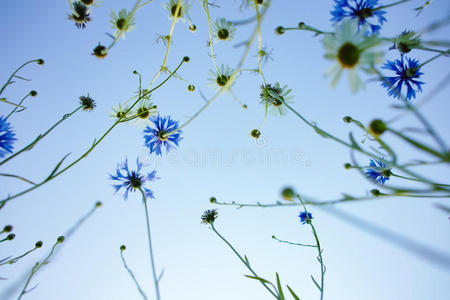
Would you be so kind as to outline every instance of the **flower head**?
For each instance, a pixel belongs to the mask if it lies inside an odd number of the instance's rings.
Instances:
[[[89,95],[85,96],[81,96],[79,97],[80,103],[82,106],[83,110],[88,111],[93,111],[96,106],[95,101]]]
[[[306,211],[302,211],[301,213],[300,211],[299,217],[302,224],[310,224],[312,219],[313,219],[312,215],[310,215],[312,214]]]
[[[93,55],[97,57],[97,58],[102,59],[106,57],[108,53],[108,49],[103,45],[102,45],[99,43],[93,50],[92,56]]]
[[[77,28],[82,29],[86,28],[86,24],[91,21],[90,12],[90,11],[89,7],[84,4],[84,3],[80,1],[76,1],[72,2],[68,1],[71,7],[72,12],[73,13],[68,15],[70,20],[74,21]]]
[[[366,175],[375,182],[377,183],[384,184],[386,180],[387,180],[391,179],[389,178],[392,173],[390,168],[388,168],[386,164],[379,160],[375,160],[375,161],[371,159],[369,168],[366,171]]]
[[[419,60],[414,59],[406,58],[406,63],[403,56],[402,54],[401,58],[394,61],[388,61],[381,67],[395,72],[397,76],[387,77],[382,78],[382,86],[388,89],[388,95],[398,99],[401,95],[401,90],[404,83],[407,88],[406,100],[416,97],[416,90],[414,89],[414,85],[418,91],[422,91],[421,85],[425,83],[417,80],[423,74],[420,70]]]
[[[283,104],[286,102],[291,102],[292,96],[288,96],[292,89],[288,89],[287,85],[281,87],[279,83],[275,83],[274,85],[266,84],[261,86],[261,90],[260,97],[261,99],[260,103],[265,105],[266,107],[270,108],[272,113],[280,115],[284,115],[286,113],[286,109]]]
[[[170,116],[165,117],[157,116],[149,119],[153,123],[153,127],[147,126],[144,130],[144,134],[145,146],[150,149],[150,154],[154,152],[158,155],[162,155],[161,147],[165,147],[167,152],[174,147],[174,145],[178,146],[178,142],[183,138],[180,136],[181,132],[178,128],[178,122],[171,119]]]
[[[143,126],[147,125],[152,123],[151,122],[150,117],[155,115],[157,111],[157,106],[152,103],[150,99],[150,94],[144,96],[140,96],[142,100],[136,107],[135,111],[134,112],[134,117],[129,116],[134,119],[136,123]]]
[[[189,14],[188,13],[191,5],[188,1],[180,0],[180,4],[177,13],[178,1],[179,0],[170,0],[165,6],[169,13],[169,19],[174,19],[172,18],[180,19],[184,22],[184,17]]]
[[[213,87],[217,90],[221,90],[225,88],[225,87],[231,79],[232,76],[234,72],[234,70],[227,66],[221,65],[218,71],[219,72],[210,70],[210,72],[209,85]],[[234,83],[234,79],[228,86],[228,89]]]
[[[367,35],[367,24],[358,30],[357,28],[358,24],[357,22],[344,21],[340,26],[336,27],[336,34],[327,34],[322,41],[326,51],[325,58],[332,60],[336,60],[337,64],[330,68],[326,75],[333,75],[331,86],[334,86],[338,81],[344,69],[348,71],[348,75],[351,91],[355,93],[364,86],[358,74],[357,69],[361,69],[366,72],[371,72],[372,65],[382,62],[383,52],[376,52],[371,49],[379,45],[382,41],[375,35]]]
[[[117,169],[115,175],[110,174],[110,179],[115,180],[120,182],[120,184],[114,184],[115,193],[122,189],[124,190],[123,197],[126,201],[128,198],[128,194],[131,190],[131,192],[142,189],[144,193],[146,198],[154,198],[153,191],[152,191],[143,185],[148,181],[153,181],[160,178],[156,176],[156,170],[154,170],[150,173],[146,174],[141,174],[141,170],[143,165],[138,159],[136,160],[137,170],[130,171],[128,165],[127,158],[124,163],[118,164]]]
[[[13,146],[12,145],[16,139],[11,127],[9,123],[7,122],[7,118],[5,117],[0,117],[0,158],[4,156],[8,153],[12,153]]]
[[[125,39],[125,32],[130,31],[134,29],[135,21],[135,20],[132,13],[130,11],[128,14],[126,9],[123,9],[119,11],[118,16],[113,10],[110,15],[111,18],[110,23],[112,24],[112,28],[116,30],[114,34],[115,37],[117,38],[121,36]]]
[[[211,209],[213,210],[206,210],[201,217],[202,222],[200,223],[208,224],[212,224],[215,220],[216,219],[218,214],[216,209]]]
[[[394,45],[389,49],[398,49],[399,53],[405,54],[411,51],[412,49],[420,47],[422,45],[421,36],[415,32],[412,31],[408,31],[404,30],[401,34],[394,38],[393,43],[394,41]]]
[[[232,22],[228,21],[224,18],[222,18],[217,20],[214,24],[214,27],[213,34],[215,41],[219,41],[220,40],[225,41],[229,41],[233,39],[235,34],[236,29]]]
[[[332,17],[331,21],[335,24],[347,18],[354,20],[357,19],[358,21],[358,26],[360,27],[367,24],[371,27],[371,31],[374,33],[378,32],[386,19],[383,15],[387,13],[382,10],[378,10],[374,7],[378,4],[378,0],[334,0],[334,9],[331,13],[333,17]],[[377,18],[379,25],[371,24],[367,19],[372,17]]]
[[[127,116],[128,106],[124,106],[120,104],[119,104],[116,106],[112,107],[113,112],[111,113],[110,117],[115,120],[117,121],[118,119],[122,118],[122,122]]]

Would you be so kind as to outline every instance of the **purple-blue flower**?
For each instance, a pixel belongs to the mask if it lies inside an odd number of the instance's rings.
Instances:
[[[143,185],[148,181],[153,181],[160,178],[156,176],[156,170],[153,170],[152,172],[145,175],[140,173],[143,165],[137,157],[136,164],[138,169],[130,171],[128,165],[127,159],[122,163],[118,164],[117,170],[115,175],[110,174],[110,179],[115,180],[120,182],[120,184],[113,184],[116,193],[123,188],[123,197],[126,201],[128,198],[128,193],[141,189],[143,190],[146,198],[154,198],[153,191]]]
[[[8,153],[12,153],[13,146],[12,145],[15,140],[16,140],[15,135],[10,125],[7,121],[7,117],[0,117],[0,158],[4,156]]]
[[[331,21],[335,24],[341,21],[345,18],[358,19],[358,25],[361,26],[367,24],[370,26],[373,33],[377,33],[381,28],[381,26],[386,19],[383,15],[387,12],[382,10],[378,10],[374,7],[378,4],[378,0],[334,0],[334,10],[331,11],[332,16]],[[378,20],[379,25],[371,24],[367,19],[375,16]]]
[[[179,122],[172,120],[170,116],[164,117],[158,116],[149,118],[154,126],[147,126],[144,130],[144,134],[145,146],[150,149],[150,154],[154,152],[158,155],[162,155],[162,150],[160,149],[164,146],[167,152],[174,147],[178,146],[178,142],[182,139],[180,130],[177,130]]]
[[[375,160],[375,161],[371,159],[370,162],[370,166],[366,171],[366,175],[375,182],[382,184],[384,184],[386,180],[387,180],[391,179],[389,178],[392,173],[390,168],[388,168],[386,164],[379,160]]]
[[[312,217],[311,213],[305,211],[301,211],[303,212],[300,212],[299,217],[302,224],[306,224],[306,223],[310,224],[312,219],[314,218]]]
[[[401,58],[394,61],[388,61],[381,67],[395,72],[397,76],[387,77],[382,78],[382,86],[388,88],[388,95],[396,98],[400,97],[403,84],[405,84],[407,88],[407,92],[406,99],[408,100],[416,97],[416,91],[422,91],[421,85],[425,83],[417,80],[423,74],[420,70],[420,65],[418,60],[414,59],[406,58],[405,62],[404,57],[402,54]]]

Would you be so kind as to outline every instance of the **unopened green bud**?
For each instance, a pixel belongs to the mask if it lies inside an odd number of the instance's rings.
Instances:
[[[286,187],[282,190],[281,194],[283,199],[288,201],[292,201],[293,197],[295,196],[295,192],[293,188],[290,187]]]
[[[371,132],[374,136],[378,136],[382,134],[386,131],[387,127],[385,123],[382,120],[376,119],[370,123],[369,128]]]
[[[120,248],[121,252],[122,251],[126,250],[126,246],[125,245],[121,245]]]
[[[37,241],[35,244],[35,248],[41,248],[43,246],[43,242],[41,241]]]
[[[65,237],[64,236],[60,236],[57,238],[57,242],[59,243],[63,243],[65,239]]]

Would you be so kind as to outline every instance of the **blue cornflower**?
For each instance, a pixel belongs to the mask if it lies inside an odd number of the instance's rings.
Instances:
[[[413,86],[416,86],[417,91],[422,91],[421,86],[424,82],[419,81],[415,80],[424,74],[420,70],[419,60],[414,59],[406,58],[406,64],[402,55],[401,54],[401,58],[394,61],[387,61],[382,67],[382,68],[391,70],[396,72],[397,76],[389,77],[384,77],[382,80],[382,86],[388,88],[388,95],[395,98],[399,98],[401,94],[401,89],[403,84],[405,84],[407,88],[407,92],[406,99],[408,100],[416,97],[416,92]]]
[[[118,184],[114,184],[115,192],[117,192],[124,187],[123,199],[128,199],[128,192],[132,191],[133,192],[140,189],[144,191],[146,198],[154,198],[153,191],[143,186],[146,181],[153,181],[160,178],[156,176],[156,169],[146,175],[140,173],[143,165],[137,157],[136,163],[137,167],[137,171],[130,171],[128,165],[127,158],[125,162],[118,165],[115,175],[109,174],[111,180],[116,180],[122,183]]]
[[[306,211],[302,211],[301,213],[300,211],[299,217],[302,224],[306,224],[306,223],[310,224],[312,219],[313,219],[312,215],[310,215],[312,214]]]
[[[369,24],[373,33],[377,33],[381,28],[381,26],[386,19],[383,15],[387,12],[380,10],[378,10],[374,7],[378,4],[378,0],[335,0],[334,9],[331,13],[332,15],[331,21],[335,24],[341,21],[345,18],[358,19],[359,23],[359,27],[365,24]],[[366,20],[371,17],[377,17],[379,25],[371,24]]]
[[[383,163],[383,162],[379,160],[375,160],[375,161],[371,159],[370,162],[370,166],[366,171],[366,175],[375,182],[382,184],[384,184],[386,180],[387,180],[391,179],[389,178],[392,173],[390,168],[387,168],[387,165]]]
[[[161,149],[163,145],[166,149],[167,153],[174,145],[178,146],[178,142],[183,138],[180,136],[181,132],[180,130],[176,131],[178,127],[178,122],[171,119],[170,116],[166,117],[162,117],[159,115],[148,119],[154,124],[155,129],[149,126],[144,129],[145,146],[149,148],[150,154],[154,152],[158,155],[162,155]]]
[[[17,139],[13,136],[15,136],[10,125],[7,121],[7,117],[0,117],[0,158],[4,156],[8,153],[12,153],[13,146],[12,145],[15,140]]]

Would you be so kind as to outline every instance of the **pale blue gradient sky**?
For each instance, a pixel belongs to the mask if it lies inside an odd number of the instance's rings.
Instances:
[[[260,77],[244,72],[232,89],[248,109],[243,111],[230,95],[222,96],[184,130],[180,148],[162,157],[149,156],[143,145],[142,128],[134,125],[119,125],[89,156],[68,172],[37,190],[10,202],[0,213],[0,226],[13,223],[17,236],[15,240],[0,247],[0,258],[19,254],[33,246],[36,240],[43,240],[45,247],[17,264],[0,268],[0,277],[10,278],[0,282],[0,295],[48,251],[52,242],[69,228],[97,201],[103,201],[103,207],[63,245],[62,251],[35,277],[31,286],[40,285],[23,299],[107,300],[139,299],[139,295],[120,260],[119,245],[127,244],[126,258],[150,299],[154,297],[147,247],[143,205],[138,194],[131,194],[127,202],[114,193],[107,173],[114,172],[117,164],[128,157],[133,168],[136,155],[148,164],[147,171],[157,168],[161,180],[150,185],[156,196],[149,206],[157,270],[165,270],[161,285],[162,299],[272,299],[258,282],[243,277],[249,273],[220,239],[200,221],[201,212],[210,208],[220,209],[216,227],[242,254],[246,254],[260,276],[274,280],[276,271],[303,299],[319,299],[309,275],[320,276],[314,249],[279,244],[271,239],[272,235],[295,242],[312,243],[313,238],[309,228],[298,223],[298,208],[255,209],[211,206],[207,200],[213,195],[220,201],[255,202],[273,202],[280,199],[279,192],[286,184],[321,200],[335,199],[344,192],[363,196],[375,186],[355,172],[343,170],[343,164],[349,160],[348,150],[319,136],[291,113],[283,118],[270,116],[262,130],[261,144],[256,144],[249,136],[250,130],[260,124],[265,109],[258,103]],[[3,82],[16,67],[28,59],[44,58],[45,66],[30,65],[18,74],[33,80],[29,82],[19,81],[5,91],[4,96],[12,100],[35,88],[40,95],[25,102],[28,109],[10,118],[18,139],[14,149],[19,149],[76,106],[79,95],[88,93],[98,102],[95,112],[79,112],[66,121],[32,150],[2,167],[2,173],[17,173],[35,180],[43,179],[64,155],[70,152],[69,160],[83,153],[113,122],[109,117],[112,106],[135,94],[138,81],[132,70],[139,70],[147,86],[162,63],[165,47],[154,43],[155,34],[167,34],[170,24],[162,1],[155,1],[136,13],[137,29],[118,42],[104,61],[90,55],[94,46],[109,39],[104,33],[111,32],[108,15],[112,9],[132,8],[132,1],[106,1],[92,12],[93,21],[83,30],[78,30],[65,18],[69,10],[67,1],[15,1],[3,2],[3,16],[0,78]],[[332,1],[274,1],[263,23],[263,44],[273,49],[273,59],[264,68],[267,81],[287,84],[295,97],[293,107],[317,124],[345,139],[351,126],[342,122],[342,116],[350,115],[366,123],[376,117],[387,119],[398,113],[389,107],[396,103],[377,82],[369,82],[365,90],[356,95],[350,94],[346,77],[332,90],[324,74],[333,63],[323,59],[324,50],[320,41],[308,32],[292,31],[277,37],[273,30],[277,25],[294,26],[300,21],[331,31],[330,13]],[[323,248],[326,267],[325,299],[366,300],[391,299],[448,299],[449,272],[369,234],[315,207],[310,207]],[[450,250],[449,220],[445,214],[432,206],[445,200],[413,199],[392,199],[341,205],[340,209],[446,253]],[[177,23],[168,63],[172,70],[186,54],[191,60],[179,73],[210,98],[214,91],[207,86],[208,71],[213,68],[206,45],[207,24],[199,3],[195,3],[190,14],[198,29],[196,33],[189,32],[187,23]],[[187,92],[185,82],[173,78],[151,96],[163,114],[184,122],[205,103],[199,94]],[[404,29],[417,29],[449,15],[450,7],[448,1],[436,1],[416,19],[413,9],[425,1],[415,0],[408,4],[390,9],[382,32],[383,36],[392,36]],[[449,85],[421,109],[445,140],[449,141]],[[216,46],[218,64],[235,65],[243,50],[234,46],[247,39],[254,25],[239,26],[234,41]],[[424,96],[439,84],[449,70],[448,57],[424,67]],[[221,9],[212,9],[212,16],[240,20],[252,15],[251,10],[239,11],[239,1],[221,1]],[[25,186],[9,179],[0,179],[0,197],[22,190]],[[428,168],[423,171],[436,180],[450,179],[448,168]],[[403,143],[395,143],[403,161],[416,157]],[[410,115],[395,124],[399,128],[416,125],[417,121]],[[435,39],[448,37],[448,26],[428,36]],[[255,47],[244,66],[250,68],[256,65]],[[415,50],[413,55],[422,61],[432,56]],[[8,114],[10,107],[0,102],[0,115]],[[390,51],[385,57],[393,60],[399,54]],[[355,137],[360,140],[365,137],[355,129]]]

